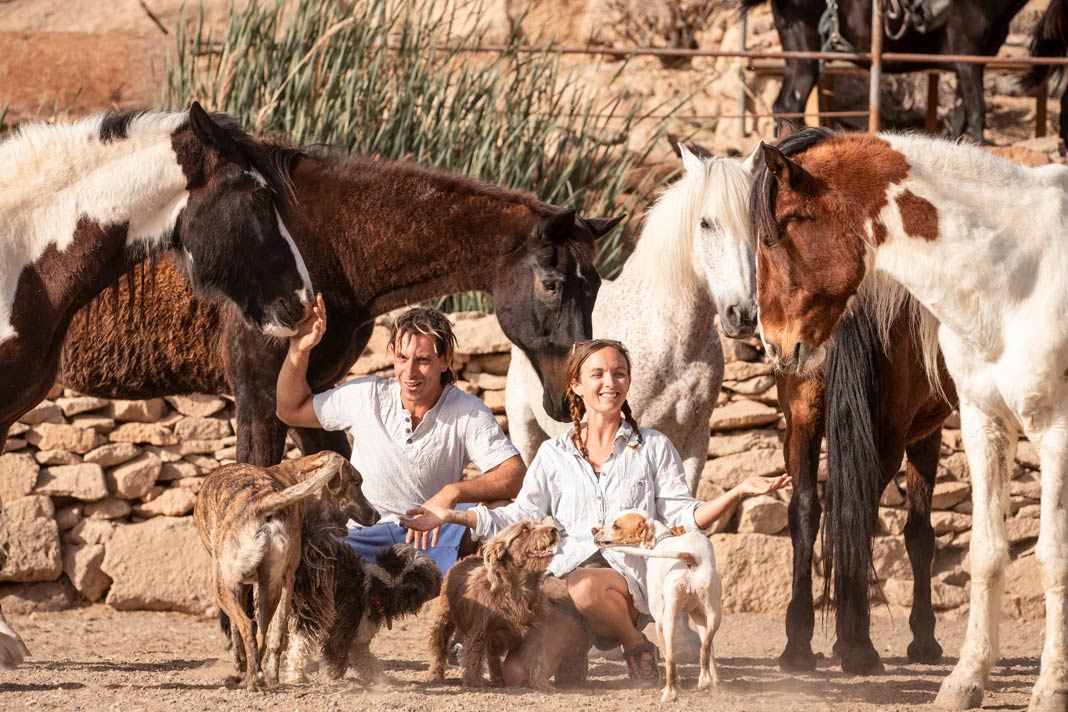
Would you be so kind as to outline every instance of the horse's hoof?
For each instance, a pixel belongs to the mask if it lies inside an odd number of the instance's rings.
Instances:
[[[869,675],[883,673],[885,669],[877,652],[869,641],[866,645],[861,645],[854,649],[850,649],[845,646],[840,647],[841,665],[843,672],[856,675]]]
[[[983,689],[981,685],[975,682],[962,686],[947,680],[943,682],[934,705],[947,710],[962,710],[979,708],[983,697]]]
[[[1068,691],[1064,690],[1040,690],[1036,688],[1033,692],[1030,701],[1029,708],[1029,712],[1068,712]]]
[[[816,669],[818,657],[806,645],[806,648],[796,648],[792,649],[789,647],[779,656],[779,665],[782,670],[789,672],[800,672],[811,671]]]
[[[941,661],[943,653],[942,647],[933,639],[923,642],[914,640],[910,643],[907,649],[907,655],[910,662],[924,664],[937,664]]]
[[[677,691],[673,688],[671,689],[665,688],[662,694],[660,701],[662,703],[672,702],[676,701],[677,697]]]

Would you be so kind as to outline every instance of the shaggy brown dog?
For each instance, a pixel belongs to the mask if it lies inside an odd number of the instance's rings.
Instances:
[[[270,634],[266,648],[266,679],[277,680],[278,665],[295,573],[300,560],[304,508],[313,507],[324,517],[351,518],[368,524],[377,521],[378,515],[361,493],[362,476],[339,454],[327,451],[267,468],[238,463],[218,468],[207,477],[199,493],[194,513],[197,530],[213,561],[212,578],[217,604],[232,622],[232,650],[236,669],[246,674],[247,690],[258,690],[263,676],[264,649],[243,606],[250,587],[256,584],[256,624],[263,638]]]
[[[542,650],[542,624],[547,614],[547,602],[541,586],[544,573],[559,543],[559,534],[550,519],[541,525],[523,521],[509,526],[485,545],[482,557],[470,556],[457,563],[446,575],[430,637],[431,662],[427,680],[432,682],[443,681],[448,646],[456,630],[463,635],[463,686],[476,687],[485,684],[482,674],[483,659],[487,659],[492,685],[503,685],[502,658],[511,651],[519,650],[530,673],[531,686],[542,691],[551,691]]]

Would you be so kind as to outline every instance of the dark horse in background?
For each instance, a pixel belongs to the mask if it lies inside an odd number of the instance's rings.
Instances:
[[[931,502],[940,451],[942,425],[957,398],[933,342],[932,323],[916,302],[901,291],[896,301],[878,303],[864,292],[855,300],[851,313],[839,326],[825,364],[802,373],[776,373],[779,400],[787,425],[784,444],[785,467],[793,478],[794,490],[789,507],[789,524],[793,548],[793,584],[786,620],[787,644],[779,660],[783,670],[812,670],[818,662],[811,645],[815,622],[812,573],[814,545],[820,529],[822,511],[817,485],[822,438],[827,435],[828,473],[825,495],[827,509],[823,553],[828,588],[833,590],[837,639],[835,649],[844,671],[865,675],[882,669],[879,655],[871,641],[869,591],[881,493],[898,473],[903,455],[907,456],[906,492],[908,512],[904,535],[913,575],[913,605],[909,620],[913,638],[906,651],[910,662],[939,663],[943,652],[934,635],[936,621],[931,600],[931,580],[936,538],[931,523]],[[759,240],[766,232],[762,208],[768,188],[767,168],[761,168],[755,179],[751,204],[753,229]],[[829,133],[821,129],[806,129],[780,140],[778,147],[787,156],[804,149],[814,136]],[[875,315],[889,311],[896,315],[886,334],[879,331]]]
[[[592,307],[601,281],[594,266],[595,241],[622,219],[588,219],[525,194],[415,165],[322,154],[278,146],[273,154],[292,187],[296,201],[289,227],[330,314],[328,329],[311,356],[308,378],[313,391],[325,390],[344,378],[368,342],[377,315],[430,298],[466,290],[492,291],[497,319],[506,335],[530,357],[543,384],[546,409],[556,417],[565,417],[563,366],[573,342],[590,336]],[[287,427],[276,418],[275,383],[288,341],[268,338],[249,328],[229,309],[197,299],[175,274],[171,263],[163,259],[147,274],[120,281],[118,302],[130,306],[117,315],[105,297],[77,315],[63,357],[61,380],[81,392],[109,398],[139,398],[191,393],[232,394],[235,399],[238,461],[272,465],[282,459]],[[304,429],[294,431],[305,454],[328,448],[344,454],[351,452],[344,433]]]
[[[1008,35],[1010,22],[1028,0],[951,0],[944,23],[922,34],[910,26],[897,40],[886,36],[883,46],[885,52],[995,56]],[[957,77],[957,97],[960,103],[951,114],[951,131],[954,136],[966,135],[977,142],[982,142],[985,123],[985,102],[983,92],[984,65],[959,63],[884,63],[883,72],[902,73],[931,67],[952,68]],[[783,49],[789,51],[819,51],[824,44],[819,29],[820,20],[827,7],[827,0],[771,0],[773,16]],[[818,60],[786,59],[782,86],[773,106],[774,113],[801,113],[818,78],[820,67]],[[872,0],[838,0],[838,19],[841,37],[858,51],[866,52],[871,50]],[[1064,0],[1053,0],[1047,12],[1053,19],[1048,23],[1040,23],[1039,30],[1046,26],[1060,28],[1060,37],[1064,38],[1066,7]],[[1044,56],[1064,56],[1065,45],[1053,41],[1039,44],[1036,39],[1032,47]],[[743,12],[762,3],[766,0],[742,0]],[[1036,74],[1031,80],[1031,86],[1045,78]]]

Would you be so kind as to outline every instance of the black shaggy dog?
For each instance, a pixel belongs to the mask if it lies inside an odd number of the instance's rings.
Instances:
[[[416,613],[425,602],[437,596],[441,590],[442,574],[428,555],[405,544],[397,544],[378,553],[376,564],[368,564],[338,537],[339,527],[319,524],[306,527],[303,532],[301,564],[297,572],[288,629],[289,639],[285,668],[287,682],[304,682],[316,650],[323,657],[329,677],[342,678],[351,665],[362,679],[372,679],[378,672],[377,661],[370,652],[369,644],[383,624],[389,629],[394,619]]]

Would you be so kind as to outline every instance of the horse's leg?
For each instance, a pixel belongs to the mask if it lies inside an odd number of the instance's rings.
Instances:
[[[793,547],[793,571],[792,594],[786,617],[787,645],[779,660],[780,667],[789,671],[815,669],[817,659],[811,648],[814,625],[814,609],[812,589],[812,565],[813,549],[820,522],[821,508],[817,492],[817,479],[821,441],[823,436],[824,414],[823,410],[824,384],[821,379],[807,379],[794,375],[776,374],[779,401],[787,422],[784,446],[786,469],[793,479],[793,494],[789,507],[789,529]]]
[[[942,684],[936,703],[946,709],[958,710],[979,707],[990,671],[998,655],[998,630],[1001,596],[1008,553],[1004,516],[1007,504],[1008,484],[1008,464],[1014,456],[1017,436],[1002,423],[988,416],[962,396],[960,404],[961,431],[972,479],[973,510],[971,555],[972,568],[968,627],[957,665]]]
[[[347,458],[351,457],[351,447],[344,431],[327,431],[316,428],[293,428],[291,431],[300,449],[305,456],[327,450],[339,453]]]
[[[1033,690],[1029,710],[1042,712],[1068,709],[1068,608],[1068,421],[1063,415],[1059,422],[1035,440],[1039,445],[1041,472],[1041,507],[1040,532],[1036,550],[1036,559],[1041,569],[1046,601],[1046,630],[1039,677]]]
[[[1060,100],[1060,111],[1058,123],[1059,127],[1059,137],[1068,144],[1068,90],[1062,93]]]
[[[804,110],[808,99],[819,78],[819,61],[797,60],[788,59],[785,63],[783,83],[779,93],[773,105],[773,113],[778,114],[786,113],[799,114]],[[793,116],[786,119],[799,125],[804,125],[804,116]],[[781,135],[783,126],[783,119],[776,118],[776,135]]]
[[[957,64],[956,69],[959,91],[962,102],[964,121],[961,130],[977,143],[983,143],[985,122],[985,102],[983,92],[983,65],[973,64]],[[958,131],[957,136],[962,134]]]
[[[904,531],[905,541],[913,573],[913,603],[909,621],[914,638],[906,651],[910,661],[932,664],[940,662],[943,652],[934,635],[936,621],[931,600],[931,586],[932,566],[935,550],[935,536],[931,521],[931,503],[941,444],[941,427],[927,437],[908,446],[906,450],[908,456],[907,473],[908,518]]]

